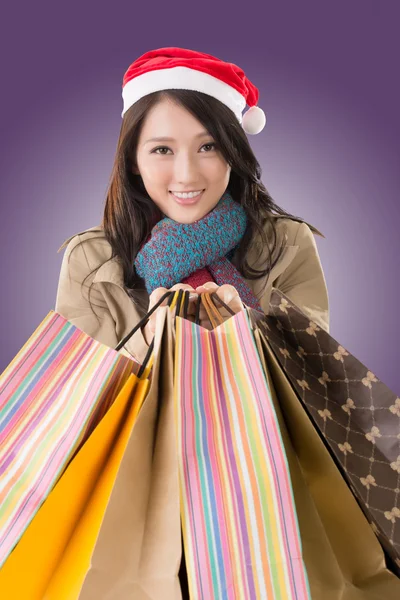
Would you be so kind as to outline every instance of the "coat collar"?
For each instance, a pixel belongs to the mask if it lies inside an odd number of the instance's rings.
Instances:
[[[105,261],[97,270],[93,279],[93,283],[106,282],[113,283],[124,288],[124,284],[123,269],[119,257],[114,257]],[[287,267],[292,261],[299,247],[298,245],[290,245],[286,244],[283,248],[281,256],[268,275],[269,281],[274,281]],[[85,230],[66,239],[57,252],[64,248],[75,236],[84,234],[88,232],[104,232],[103,228],[99,225]],[[245,280],[256,294],[263,288],[266,276],[256,280]],[[255,268],[263,263],[266,259],[268,255],[268,251],[263,249],[258,262],[254,261]],[[326,237],[311,224],[307,223],[313,232],[323,237]],[[280,215],[271,215],[271,217],[280,218]],[[259,251],[256,243],[257,255]],[[249,263],[253,264],[250,257]],[[301,223],[306,221],[299,220]],[[233,263],[235,262],[233,257]]]

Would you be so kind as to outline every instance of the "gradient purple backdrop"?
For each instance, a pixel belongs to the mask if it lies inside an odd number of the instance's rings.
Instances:
[[[210,53],[241,66],[260,92],[259,104],[267,114],[267,125],[261,134],[248,138],[263,168],[262,180],[278,205],[314,224],[327,238],[316,238],[327,281],[330,302],[331,334],[395,392],[400,394],[399,341],[399,183],[400,87],[398,73],[399,41],[399,2],[391,1],[348,0],[333,4],[317,2],[254,3],[235,8],[229,3],[202,2],[195,14],[196,4],[180,3],[150,4],[134,9],[132,3],[115,2],[106,12],[95,2],[60,8],[49,3],[10,7],[3,19],[2,49],[1,166],[1,341],[0,372],[2,372],[54,304],[63,252],[56,252],[65,238],[100,222],[121,123],[123,74],[132,61],[149,49],[167,46],[181,46]]]

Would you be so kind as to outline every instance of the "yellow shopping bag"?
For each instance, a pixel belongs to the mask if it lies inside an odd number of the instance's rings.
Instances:
[[[123,454],[140,409],[147,394],[150,383],[148,378],[140,379],[133,373],[128,378],[113,404],[69,465],[28,527],[17,545],[0,570],[0,597],[30,600],[71,600],[77,598],[84,578],[89,568],[92,553]]]

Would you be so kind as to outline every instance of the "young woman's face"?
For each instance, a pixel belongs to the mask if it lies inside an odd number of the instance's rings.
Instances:
[[[152,108],[145,120],[139,137],[136,156],[138,169],[148,194],[163,213],[175,221],[188,224],[201,219],[216,206],[228,186],[231,168],[215,145],[215,141],[205,130],[202,124],[184,108],[165,99]],[[181,204],[171,192],[204,191],[193,204]],[[155,141],[151,139],[160,137],[172,139]]]

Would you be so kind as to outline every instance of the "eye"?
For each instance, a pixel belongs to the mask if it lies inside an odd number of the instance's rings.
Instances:
[[[206,143],[208,144],[204,144],[203,147],[207,146],[211,147],[210,146],[214,148],[215,149],[217,145],[215,144],[217,143]]]
[[[156,148],[150,152],[153,153],[159,153],[156,151],[161,150],[166,150],[164,149],[168,150],[168,148],[166,147],[158,147]],[[165,153],[160,153],[163,154]]]
[[[150,152],[153,153],[154,153],[162,155],[167,155],[164,152],[158,153],[158,150],[169,150],[169,148],[167,147],[157,147]],[[207,143],[202,146],[202,148],[206,147],[206,146],[210,147],[210,146],[216,149],[217,145],[216,143]],[[207,151],[206,153],[208,153]]]

